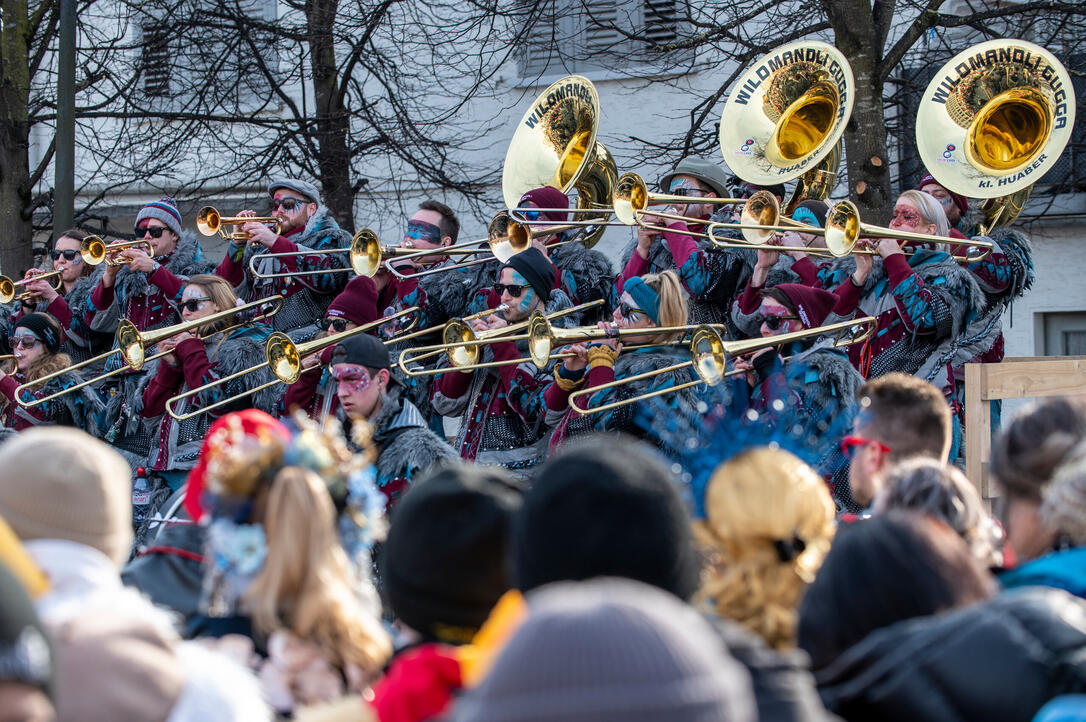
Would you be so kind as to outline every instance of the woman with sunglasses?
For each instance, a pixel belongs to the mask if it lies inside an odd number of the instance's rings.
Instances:
[[[949,363],[967,325],[985,310],[985,296],[972,273],[956,261],[945,244],[935,242],[922,244],[885,237],[876,241],[862,241],[857,245],[876,249],[878,256],[856,254],[833,262],[830,276],[840,281],[836,286],[837,303],[835,312],[846,317],[853,313],[877,317],[877,329],[869,344],[850,346],[850,359],[865,378],[875,378],[895,370],[914,375],[932,382],[944,392],[957,418],[962,409],[953,401],[955,386]],[[950,226],[943,208],[931,195],[915,190],[906,190],[897,199],[889,228],[947,238]],[[950,459],[956,458],[961,433],[955,422],[955,446]]]
[[[95,267],[83,262],[80,252],[81,244],[88,234],[77,229],[70,229],[62,234],[56,241],[50,253],[52,270],[61,272],[59,289],[54,279],[28,282],[24,288],[36,295],[15,305],[9,326],[13,328],[18,319],[31,312],[47,312],[57,320],[66,331],[60,351],[66,354],[75,362],[83,361],[106,350],[111,339],[107,334],[92,331],[84,322],[81,312],[98,280],[94,275]],[[24,281],[45,273],[46,269],[30,269],[24,276]]]
[[[269,334],[268,327],[258,323],[249,323],[230,330],[225,330],[238,321],[235,317],[228,317],[176,335],[159,343],[155,352],[170,351],[167,355],[148,365],[147,382],[141,396],[140,416],[158,423],[157,442],[147,461],[148,469],[162,476],[174,491],[181,486],[186,471],[195,465],[201,442],[212,422],[219,416],[233,410],[253,407],[268,412],[275,412],[283,388],[274,386],[241,398],[236,402],[180,422],[165,413],[167,401],[173,396],[266,361],[265,342]],[[237,306],[237,299],[228,282],[217,276],[200,273],[188,280],[182,295],[181,312],[184,322],[197,320]],[[266,366],[259,371],[244,375],[232,382],[209,389],[176,407],[180,413],[186,413],[242,393],[274,378]]]
[[[30,407],[21,406],[17,400],[30,401],[54,394],[82,381],[80,375],[73,371],[57,377],[45,384],[22,392],[17,399],[16,390],[19,386],[70,366],[71,358],[61,351],[64,333],[58,321],[46,313],[32,312],[19,317],[9,340],[14,357],[14,368],[0,371],[0,419],[4,428],[18,430],[44,424],[57,424],[75,426],[93,433],[93,418],[103,407],[95,393],[87,386],[79,392],[66,394],[44,403]]]
[[[678,364],[689,359],[689,352],[682,346],[650,346],[623,352],[623,345],[667,344],[682,335],[677,333],[654,333],[653,328],[685,325],[688,312],[686,299],[677,274],[672,271],[627,279],[611,323],[601,323],[600,328],[645,329],[644,335],[573,345],[561,349],[576,355],[555,365],[553,380],[543,392],[547,425],[554,428],[550,442],[552,452],[560,447],[569,437],[593,431],[623,431],[639,437],[646,436],[636,421],[638,404],[627,404],[604,412],[581,415],[569,406],[569,395],[575,391],[584,388],[590,389],[613,381]],[[580,399],[579,406],[591,408],[693,380],[692,372],[687,368],[600,391]],[[694,391],[690,389],[663,397],[668,404],[693,403]]]

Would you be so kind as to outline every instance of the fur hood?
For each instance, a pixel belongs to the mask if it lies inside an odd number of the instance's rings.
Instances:
[[[91,386],[86,386],[79,390],[65,394],[45,404],[54,417],[66,414],[71,420],[71,425],[97,436],[96,418],[104,408],[104,404]],[[68,371],[38,387],[46,395],[54,394],[82,382],[83,378],[77,371]],[[25,409],[16,402],[7,401],[13,405],[14,413],[35,423],[40,423]]]
[[[865,381],[858,371],[853,367],[846,352],[842,349],[834,348],[831,340],[825,340],[808,349],[797,354],[784,363],[783,371],[793,387],[799,390],[805,407],[818,409],[829,408],[836,404],[837,408],[846,409],[855,401],[857,393]]]
[[[347,231],[340,228],[327,206],[321,204],[308,220],[304,229],[290,237],[291,242],[299,246],[310,249],[321,249],[337,247],[348,247],[353,236]],[[268,252],[261,244],[248,243],[243,254],[243,261],[247,269],[250,259],[254,256]]]
[[[372,422],[375,433],[375,441],[381,448],[376,463],[379,480],[402,478],[410,479],[416,472],[423,472],[442,460],[457,457],[451,446],[428,428],[422,415],[405,397],[402,387],[392,385],[386,391],[382,400],[382,407]]]
[[[567,273],[572,277],[574,287],[569,289],[579,300],[591,300],[601,297],[606,298],[615,275],[611,262],[605,255],[598,251],[586,248],[583,244],[576,242],[565,244],[550,251],[550,259],[563,275]]]
[[[165,262],[161,262],[164,267],[176,276],[185,277],[201,273],[209,273],[214,265],[205,259],[200,243],[193,231],[183,231],[176,247]],[[146,294],[151,286],[147,274],[133,270],[126,266],[118,272],[115,285],[117,297],[122,303],[129,298]],[[95,275],[103,274],[106,266],[102,263]]]

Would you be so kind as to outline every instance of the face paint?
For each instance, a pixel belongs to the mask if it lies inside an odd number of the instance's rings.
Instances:
[[[517,271],[512,270],[511,275],[511,281],[510,285],[520,285],[526,287],[521,299],[518,303],[518,308],[521,312],[528,313],[533,307],[536,301],[537,296],[534,289],[529,283],[527,279]]]
[[[420,241],[426,244],[437,246],[441,241],[441,235],[440,228],[433,224],[427,222],[415,220],[409,221],[407,230],[404,237],[404,247],[413,247]]]
[[[360,392],[365,390],[370,386],[371,382],[368,370],[364,367],[355,365],[349,366],[340,366],[332,371],[332,377],[337,383],[337,391],[343,390],[351,394]]]

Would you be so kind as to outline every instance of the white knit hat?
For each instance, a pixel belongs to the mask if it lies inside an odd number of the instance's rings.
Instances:
[[[22,541],[37,539],[63,539],[83,544],[102,551],[120,567],[127,557],[132,543],[131,498],[131,468],[122,456],[105,444],[80,430],[68,427],[50,426],[24,430],[0,448],[0,514]]]

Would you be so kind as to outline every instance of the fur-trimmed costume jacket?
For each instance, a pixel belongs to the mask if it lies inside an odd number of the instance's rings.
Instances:
[[[341,229],[326,206],[320,205],[303,228],[294,229],[279,237],[270,249],[256,243],[230,243],[225,257],[214,272],[234,285],[239,299],[249,302],[275,295],[287,297],[283,307],[270,321],[274,330],[285,331],[320,321],[335,295],[342,291],[350,277],[350,272],[321,273],[330,269],[350,267],[347,253],[327,253],[304,256],[304,251],[349,247],[352,237],[348,231]],[[251,273],[249,265],[253,257],[260,259],[254,264],[261,273],[309,272],[305,275],[284,278],[259,279]],[[299,253],[298,255],[275,258],[258,258],[269,253]]]
[[[78,278],[70,291],[61,294],[50,303],[39,301],[29,305],[13,304],[9,316],[9,334],[13,331],[15,324],[23,315],[33,312],[44,312],[53,316],[65,330],[65,339],[59,351],[66,354],[76,363],[86,360],[109,349],[113,339],[109,334],[93,331],[84,322],[84,312],[91,294],[98,282],[98,276],[94,273]],[[47,271],[52,269],[41,269]]]
[[[528,360],[521,363],[466,372],[450,371],[439,376],[433,387],[431,402],[435,412],[443,416],[461,417],[460,429],[454,446],[459,456],[482,464],[503,466],[524,477],[545,458],[547,441],[544,422],[543,390],[549,380],[549,369],[541,370]],[[526,341],[506,341],[485,345],[481,361],[510,360],[528,357]],[[567,295],[559,290],[553,290],[544,311],[549,314],[573,307]],[[572,325],[567,317],[556,321],[556,325]]]
[[[64,425],[76,427],[95,434],[95,418],[102,410],[102,402],[89,386],[76,392],[68,393],[54,399],[32,407],[24,407],[16,401],[16,388],[27,381],[22,373],[17,372],[0,378],[0,392],[7,399],[0,414],[0,423],[3,427],[17,431],[39,425]],[[19,396],[25,401],[44,398],[80,383],[83,379],[78,372],[69,371],[43,384],[23,391]]]
[[[175,366],[160,358],[148,367],[147,381],[140,397],[142,404],[137,410],[140,416],[157,421],[158,427],[155,443],[147,461],[148,468],[158,471],[170,471],[190,469],[195,465],[203,439],[215,418],[231,411],[253,407],[273,414],[276,410],[283,387],[276,384],[250,395],[240,397],[234,402],[183,421],[177,421],[166,412],[167,401],[173,396],[202,386],[218,379],[258,365],[265,361],[265,342],[269,334],[268,327],[258,324],[239,328],[224,334],[220,332],[202,339],[188,339],[180,343],[175,350],[179,365]],[[182,413],[200,409],[275,380],[266,365],[259,370],[202,392],[175,406],[175,410]]]
[[[605,303],[589,313],[584,314],[584,323],[610,319],[610,311],[615,305],[613,299],[615,274],[611,261],[602,252],[587,248],[581,242],[571,242],[548,250],[549,258],[558,270],[560,286],[574,305],[602,299]]]

